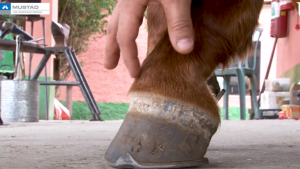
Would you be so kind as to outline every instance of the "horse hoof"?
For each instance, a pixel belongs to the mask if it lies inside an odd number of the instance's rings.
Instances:
[[[162,163],[142,164],[139,163],[135,160],[133,158],[129,153],[124,153],[126,154],[121,155],[115,163],[108,163],[111,167],[118,168],[125,168],[144,169],[160,169],[179,168],[196,166],[200,166],[208,164],[208,159],[206,158],[201,159],[203,160],[193,161],[182,162],[164,163],[166,164]]]
[[[207,164],[208,160],[204,158],[211,139],[219,125],[219,121],[210,115],[202,111],[197,107],[180,101],[157,95],[144,93],[132,93],[130,106],[127,114],[116,136],[112,141],[105,154],[105,161],[111,166],[117,168],[138,168],[145,169],[154,168],[158,169],[163,168],[171,168],[192,167]]]

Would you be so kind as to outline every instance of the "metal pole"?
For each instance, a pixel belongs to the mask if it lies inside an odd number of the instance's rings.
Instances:
[[[70,48],[69,50],[65,50],[65,52],[66,58],[67,58],[74,75],[77,81],[78,81],[82,84],[79,86],[90,110],[92,115],[92,119],[89,121],[101,121],[100,113],[101,114],[99,109],[88,86],[87,82],[82,71],[77,59],[76,56],[75,52],[73,52]]]
[[[79,63],[77,59],[77,58],[76,54],[74,50],[69,51],[71,52],[71,58],[73,61],[78,72],[81,74],[80,77],[83,83],[84,87],[85,88],[90,99],[91,103],[94,108],[95,113],[96,117],[95,121],[96,120],[101,120],[100,115],[101,113],[94,98],[92,93],[90,89],[83,73]]]
[[[45,85],[45,95],[46,99],[45,97],[46,103],[46,120],[49,120],[49,116],[48,103],[48,87],[49,86]],[[42,19],[43,29],[43,34],[44,40],[43,38],[44,44],[44,49],[46,45],[45,32],[45,18]],[[45,80],[47,83],[47,61],[44,68],[45,76]]]
[[[70,116],[70,120],[72,120],[72,86],[67,86],[66,89],[66,107],[69,111]]]
[[[82,80],[81,75],[80,75],[78,70],[72,58],[72,56],[70,50],[71,49],[66,49],[68,50],[64,50],[66,58],[68,61],[72,71],[74,75],[76,80],[80,82],[80,85],[79,86],[84,97],[90,110],[92,115],[93,115],[93,118],[97,118],[95,116],[96,113],[95,112],[94,105],[93,107],[92,102],[85,87],[85,85],[83,81]]]
[[[265,75],[265,76],[262,87],[260,91],[258,102],[258,107],[260,107],[261,94],[264,92],[265,88],[265,80],[268,79],[269,74],[273,59],[277,43],[278,37],[276,37],[274,43],[271,55],[268,66],[267,71]]]
[[[30,53],[29,64],[29,68],[28,77],[28,81],[31,77],[31,71],[32,57],[33,57],[32,53]],[[33,36],[33,30],[34,24],[32,20],[31,21],[31,36]]]
[[[37,80],[42,71],[43,68],[46,64],[49,59],[51,55],[51,51],[46,51],[45,55],[44,56],[37,67],[34,73],[33,74],[33,75],[30,80]]]

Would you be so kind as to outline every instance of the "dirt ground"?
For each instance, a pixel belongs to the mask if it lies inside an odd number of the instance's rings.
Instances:
[[[110,169],[103,158],[104,153],[123,121],[88,122],[90,121],[41,121],[37,123],[10,123],[0,126],[0,169],[33,169],[37,168],[44,169]],[[223,121],[221,126],[213,138],[210,145],[206,156],[209,160],[209,164],[201,168],[219,169],[222,168],[240,168],[263,169],[284,169],[288,168],[295,169],[300,168],[300,120],[258,120],[248,121],[233,120],[229,121]]]

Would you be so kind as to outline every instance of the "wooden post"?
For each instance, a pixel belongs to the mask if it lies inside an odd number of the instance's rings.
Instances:
[[[72,119],[72,86],[67,86],[66,89],[66,107],[69,111],[70,115],[70,119]]]

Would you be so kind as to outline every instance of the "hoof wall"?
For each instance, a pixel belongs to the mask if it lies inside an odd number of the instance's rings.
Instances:
[[[126,168],[149,169],[193,167],[207,164],[208,160],[204,158],[212,136],[216,132],[218,125],[218,121],[197,107],[186,103],[161,96],[146,94],[131,94],[131,103],[126,116],[118,132],[107,149],[104,157],[108,164],[116,168]]]
[[[123,168],[142,169],[165,169],[176,168],[191,167],[195,167],[205,165],[209,163],[208,159],[206,158],[201,159],[203,160],[197,161],[193,161],[181,162],[175,163],[177,162],[169,163],[150,163],[140,164],[134,160],[132,156],[130,154],[126,153],[126,154],[121,155],[115,163],[108,163],[111,167],[118,168]]]

